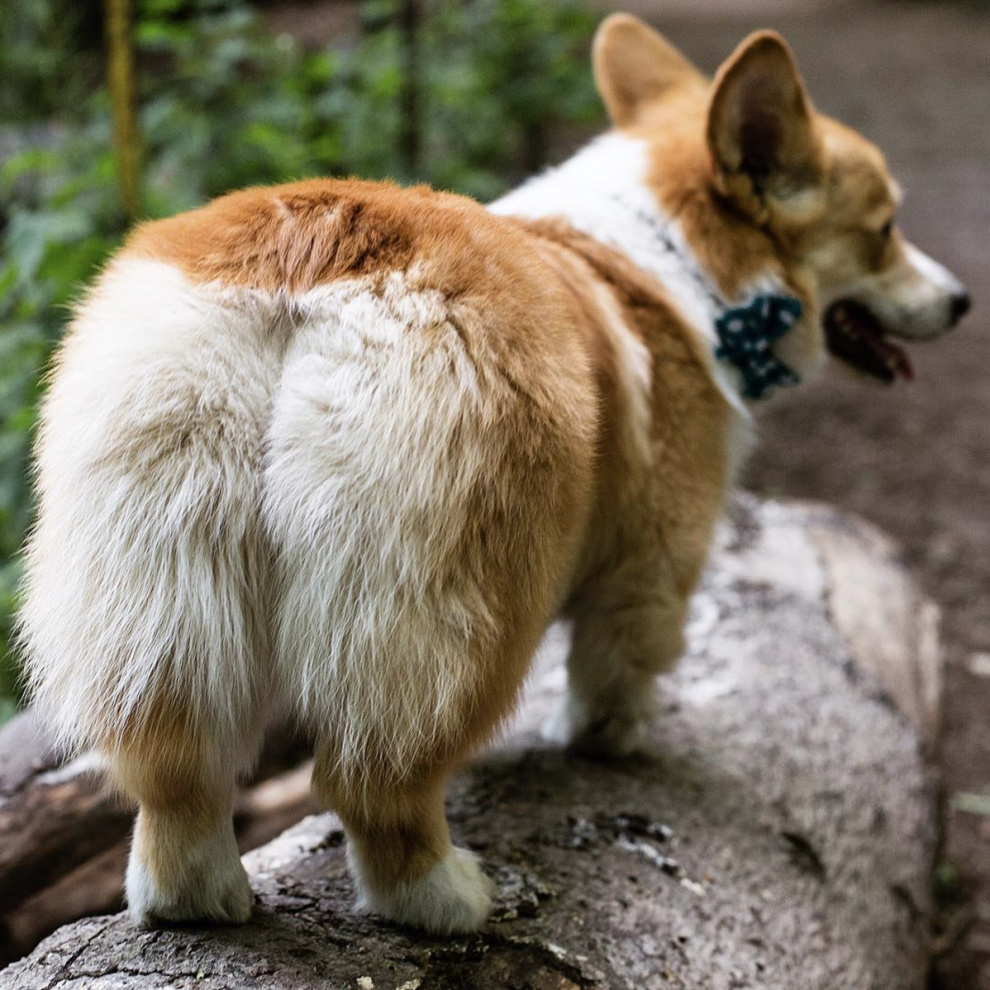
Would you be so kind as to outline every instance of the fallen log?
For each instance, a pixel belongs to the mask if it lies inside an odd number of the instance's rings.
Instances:
[[[92,918],[61,928],[25,959],[0,973],[0,988],[46,987],[355,988],[362,990],[641,988],[663,987],[906,990],[924,987],[933,904],[930,881],[936,842],[934,779],[924,751],[936,730],[940,677],[936,611],[905,575],[891,544],[869,527],[826,508],[739,500],[693,612],[688,657],[661,685],[661,710],[642,757],[606,764],[562,753],[539,735],[562,691],[566,630],[550,630],[521,712],[505,743],[457,778],[448,805],[456,839],[480,852],[499,889],[496,912],[481,934],[438,940],[355,913],[339,824],[332,815],[311,817],[244,858],[257,896],[254,918],[244,927],[137,931],[123,914]]]

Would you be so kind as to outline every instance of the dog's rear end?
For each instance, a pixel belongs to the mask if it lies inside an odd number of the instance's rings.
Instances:
[[[170,251],[171,224],[145,227],[85,301],[58,359],[39,442],[40,513],[30,547],[22,627],[35,695],[69,746],[95,746],[105,754],[118,785],[141,803],[126,892],[136,918],[244,920],[250,911],[250,891],[236,851],[230,813],[235,777],[253,761],[268,715],[284,709],[301,715],[317,743],[315,787],[348,825],[352,858],[365,900],[389,916],[442,931],[475,927],[488,911],[487,884],[470,854],[451,848],[443,811],[443,783],[452,766],[506,714],[564,577],[587,493],[594,408],[588,401],[588,365],[572,317],[541,289],[539,263],[488,229],[506,226],[475,207],[450,200],[444,238],[434,241],[435,217],[412,232],[413,270],[370,277],[333,269],[310,275],[291,298],[269,286],[263,271],[232,276],[223,288]],[[302,240],[308,237],[305,203],[330,191],[329,183],[257,193]],[[213,204],[210,225],[235,224],[237,197],[229,210]],[[280,260],[282,284],[299,277]],[[349,200],[334,187],[338,210]]]

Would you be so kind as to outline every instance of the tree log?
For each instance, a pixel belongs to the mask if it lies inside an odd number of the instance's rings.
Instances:
[[[333,988],[393,990],[703,988],[906,990],[924,987],[933,904],[930,880],[936,843],[934,778],[923,747],[936,728],[939,667],[936,612],[907,579],[889,542],[865,525],[824,507],[765,503],[743,498],[736,505],[692,614],[688,654],[676,672],[661,681],[660,710],[643,755],[620,763],[595,762],[560,752],[539,734],[562,694],[566,629],[553,628],[544,643],[520,715],[504,743],[457,778],[448,801],[454,838],[480,852],[498,887],[496,914],[479,935],[437,940],[354,912],[340,823],[330,815],[310,817],[244,858],[256,892],[255,915],[246,926],[138,931],[124,915],[92,918],[61,928],[24,960],[0,972],[0,988]]]

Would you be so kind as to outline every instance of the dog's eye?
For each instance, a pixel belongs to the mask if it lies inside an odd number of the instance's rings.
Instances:
[[[884,240],[888,240],[892,235],[894,223],[893,219],[886,222],[880,231],[880,235]]]

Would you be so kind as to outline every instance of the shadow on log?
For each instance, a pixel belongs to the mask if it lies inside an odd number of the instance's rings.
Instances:
[[[479,935],[440,941],[354,913],[340,825],[332,816],[312,816],[244,858],[256,892],[255,916],[246,927],[136,931],[124,915],[89,918],[58,930],[25,959],[0,973],[0,988],[50,987],[343,988],[365,990],[636,988],[644,987],[905,990],[924,987],[932,912],[931,873],[936,841],[934,783],[924,753],[935,731],[940,678],[936,612],[904,574],[891,543],[867,526],[825,508],[758,503],[745,497],[737,502],[692,616],[689,656],[660,686],[660,711],[644,755],[620,764],[597,763],[558,752],[538,732],[561,697],[566,630],[554,628],[543,645],[522,711],[506,743],[457,778],[448,801],[455,838],[479,851],[499,890],[495,915]]]

